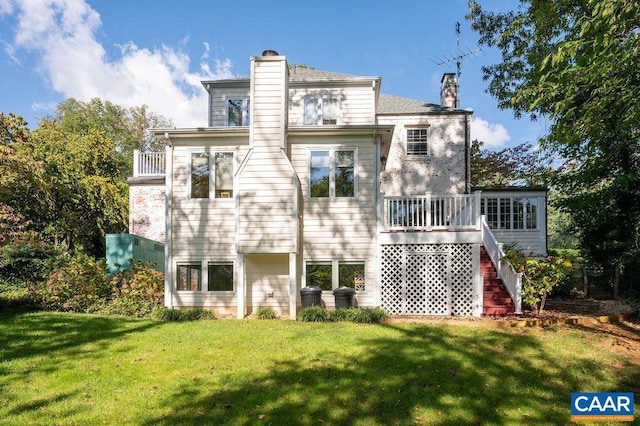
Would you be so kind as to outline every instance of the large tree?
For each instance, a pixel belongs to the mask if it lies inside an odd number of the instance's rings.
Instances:
[[[57,105],[55,115],[44,118],[42,122],[56,121],[64,132],[78,134],[86,134],[90,129],[102,131],[105,136],[113,141],[116,151],[116,155],[121,163],[120,167],[123,179],[131,175],[132,169],[132,156],[133,150],[152,151],[159,151],[164,148],[165,142],[156,138],[148,129],[171,126],[171,121],[162,116],[150,111],[146,105],[127,108],[96,98],[84,102],[71,98]]]
[[[517,186],[542,187],[547,186],[551,167],[549,159],[545,152],[535,149],[531,143],[524,143],[511,147],[495,150],[485,149],[483,141],[473,140],[470,147],[471,184],[475,187],[494,187]]]
[[[487,11],[472,0],[468,17],[479,34],[481,44],[499,48],[503,62],[483,68],[484,78],[489,81],[488,91],[497,99],[500,107],[513,110],[516,116],[530,115],[534,119],[549,120],[548,134],[541,140],[542,145],[554,153],[559,165],[554,185],[561,197],[558,205],[569,213],[580,230],[581,242],[588,255],[603,266],[619,262],[621,258],[639,256],[640,222],[640,2],[625,0],[521,0],[518,10],[502,13]]]
[[[0,114],[0,230],[15,232],[19,229],[37,233],[41,240],[70,251],[79,250],[95,257],[104,257],[105,234],[126,232],[128,224],[128,188],[124,179],[131,175],[132,153],[133,149],[152,150],[162,149],[163,142],[155,139],[146,132],[148,127],[167,126],[168,120],[148,111],[147,107],[125,108],[97,98],[85,103],[70,99],[58,105],[55,115],[43,118],[32,132],[23,119],[13,114]]]

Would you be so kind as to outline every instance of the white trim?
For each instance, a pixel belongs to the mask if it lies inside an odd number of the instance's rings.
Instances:
[[[173,193],[173,147],[170,142],[165,148],[166,162],[165,187],[165,286],[164,305],[169,308],[173,308],[173,282],[174,272],[172,246],[172,225],[173,211],[172,207]]]

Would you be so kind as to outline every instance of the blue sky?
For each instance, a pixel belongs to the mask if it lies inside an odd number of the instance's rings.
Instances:
[[[440,80],[443,72],[456,72],[455,61],[439,65],[444,58],[454,58],[456,50],[455,22],[461,23],[460,46],[465,52],[477,50],[477,37],[466,20],[467,0],[404,0],[386,1],[364,0],[326,0],[320,3],[295,0],[196,1],[142,0],[0,0],[0,112],[13,112],[24,117],[32,127],[37,126],[38,118],[53,113],[56,104],[70,97],[85,101],[97,97],[127,107],[145,104],[153,111],[171,119],[177,127],[205,126],[207,113],[206,96],[199,80],[249,75],[249,58],[267,49],[276,50],[294,64],[303,64],[322,70],[349,74],[382,77],[382,92],[438,104]],[[472,137],[485,141],[487,147],[501,148],[529,141],[534,143],[544,130],[544,123],[513,119],[511,112],[498,110],[494,99],[485,92],[488,83],[482,81],[480,67],[500,60],[497,52],[484,48],[483,52],[463,58],[460,85],[460,108],[473,109]],[[504,10],[517,7],[517,1],[486,0],[481,2],[488,10]]]

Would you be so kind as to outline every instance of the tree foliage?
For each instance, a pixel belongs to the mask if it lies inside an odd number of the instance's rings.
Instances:
[[[626,0],[560,0],[551,2],[543,0],[521,0],[518,10],[502,13],[485,12],[478,3],[471,1],[469,18],[479,35],[481,43],[499,48],[503,62],[483,68],[484,78],[489,80],[488,90],[498,101],[499,107],[512,110],[516,116],[530,114],[533,119],[549,119],[549,131],[540,143],[555,155],[560,164],[553,183],[560,196],[558,206],[569,213],[580,232],[582,246],[594,261],[603,265],[614,263],[631,252],[634,257],[639,257],[640,227],[640,15],[640,3]]]
[[[4,252],[12,254],[34,253],[30,246],[54,246],[64,251],[85,253],[96,258],[104,257],[105,234],[125,232],[128,226],[128,189],[125,179],[131,175],[132,153],[134,149],[149,150],[161,150],[165,144],[146,132],[149,127],[167,126],[167,120],[148,111],[146,106],[127,109],[99,99],[83,102],[70,99],[58,105],[55,115],[41,119],[37,128],[31,131],[22,118],[13,114],[0,114],[0,229],[3,233],[0,245],[12,244]],[[5,260],[4,269],[12,267]]]
[[[494,151],[483,148],[483,141],[473,140],[470,149],[471,184],[475,187],[494,187],[517,186],[542,187],[547,185],[551,168],[549,159],[543,151],[535,150],[531,143],[525,143],[512,147],[508,147],[498,151]]]

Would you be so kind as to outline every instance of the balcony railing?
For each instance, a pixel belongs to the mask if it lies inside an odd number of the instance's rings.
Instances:
[[[137,150],[134,150],[133,161],[133,176],[136,177],[159,176],[164,176],[166,171],[165,160],[165,152],[141,152]]]
[[[480,191],[474,194],[456,195],[435,195],[429,194],[414,196],[384,196],[384,229],[390,231],[416,231],[480,229]]]

